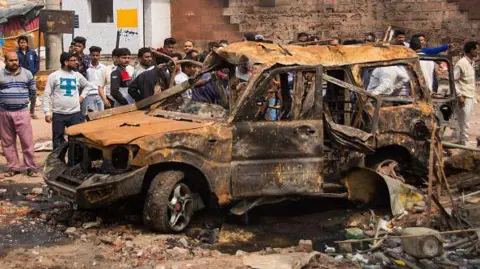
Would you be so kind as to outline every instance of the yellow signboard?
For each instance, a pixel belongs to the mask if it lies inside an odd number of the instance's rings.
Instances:
[[[120,28],[137,28],[138,26],[138,13],[137,9],[118,9],[117,12],[117,27]]]

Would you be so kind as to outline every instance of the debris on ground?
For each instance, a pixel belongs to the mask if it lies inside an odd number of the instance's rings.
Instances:
[[[39,142],[35,143],[34,147],[34,151],[37,152],[48,152],[53,151],[53,143],[50,139],[49,141],[41,142]]]

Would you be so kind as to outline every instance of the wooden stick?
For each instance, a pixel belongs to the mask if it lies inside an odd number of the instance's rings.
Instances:
[[[469,242],[469,238],[464,238],[462,239],[461,239],[455,242],[448,244],[444,245],[444,249],[450,249],[455,248],[459,246]],[[473,238],[475,238],[478,236],[473,236]]]
[[[427,205],[427,227],[431,227],[431,213],[432,193],[433,183],[434,173],[434,147],[435,141],[436,125],[434,121],[433,125],[431,137],[430,147],[429,158],[429,169],[428,184]]]

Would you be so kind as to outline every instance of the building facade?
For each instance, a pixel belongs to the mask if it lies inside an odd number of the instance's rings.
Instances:
[[[87,38],[87,48],[92,45],[99,46],[103,49],[102,53],[109,54],[115,48],[117,40],[117,32],[119,36],[119,47],[128,47],[134,54],[140,48],[146,46],[158,47],[163,44],[163,40],[171,35],[171,19],[170,0],[146,0],[142,1],[136,0],[62,0],[62,10],[73,10],[77,16],[79,27],[75,29],[74,36],[82,36]],[[65,50],[69,46],[73,36],[65,34],[63,39]]]
[[[399,0],[395,1],[373,0],[194,0],[62,0],[63,10],[74,10],[78,16],[79,27],[74,34],[86,37],[89,45],[100,45],[107,55],[116,46],[117,30],[121,30],[120,47],[127,47],[134,52],[139,48],[144,46],[161,47],[164,39],[171,36],[177,39],[180,44],[186,40],[193,40],[198,48],[204,48],[209,41],[217,41],[224,39],[234,42],[241,40],[244,32],[251,32],[261,34],[267,39],[285,42],[295,39],[298,32],[306,32],[323,38],[362,39],[367,32],[374,32],[378,37],[382,37],[389,26],[406,29],[407,37],[422,31],[433,44],[449,42],[462,43],[470,39],[480,39],[480,0],[433,0],[427,1]],[[64,35],[64,48],[68,47],[72,35]]]
[[[211,40],[228,39],[232,41],[237,41],[241,39],[241,33],[250,32],[261,34],[267,39],[285,42],[295,39],[298,32],[306,32],[324,38],[338,37],[344,39],[363,39],[365,33],[373,32],[382,37],[389,26],[393,26],[405,29],[408,37],[416,33],[421,32],[426,34],[431,43],[439,43],[448,42],[461,43],[470,39],[480,40],[480,0],[398,0],[394,1],[376,0],[226,0],[174,0],[172,6],[172,35],[180,39],[194,39],[201,43]]]

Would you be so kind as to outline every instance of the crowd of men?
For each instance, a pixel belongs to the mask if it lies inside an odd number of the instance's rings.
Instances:
[[[87,113],[130,104],[144,99],[170,87],[172,80],[178,85],[196,76],[200,70],[199,64],[219,48],[230,45],[228,41],[210,42],[207,50],[201,53],[197,50],[193,41],[184,41],[182,53],[177,53],[177,41],[173,38],[166,38],[162,48],[154,49],[145,47],[138,50],[138,64],[132,68],[130,50],[126,48],[117,48],[112,51],[113,64],[107,65],[101,63],[102,47],[90,46],[86,55],[87,39],[79,36],[74,38],[69,51],[61,54],[60,60],[61,68],[49,75],[43,96],[43,109],[45,116],[45,121],[52,124],[52,136],[54,149],[65,143],[65,129],[73,125],[85,122]],[[22,35],[18,40],[18,48],[16,52],[5,53],[5,67],[0,72],[0,133],[3,152],[8,162],[8,171],[0,177],[11,177],[24,171],[20,163],[16,143],[18,135],[22,149],[24,165],[27,175],[34,177],[38,175],[34,157],[34,146],[31,119],[38,119],[35,113],[36,89],[34,77],[39,69],[39,56],[28,47],[28,38]],[[456,64],[454,72],[457,89],[459,108],[458,117],[460,124],[460,143],[465,144],[468,139],[468,121],[474,109],[475,99],[475,71],[474,66],[478,51],[478,43],[472,41],[465,44],[464,48],[465,56]],[[388,66],[374,69],[363,78],[367,91],[373,94],[390,94],[409,95],[407,84],[410,79],[406,69],[396,66]],[[182,96],[199,102],[218,103],[220,99],[219,91],[210,73],[205,73],[197,80],[192,88],[185,92]],[[405,32],[398,30],[394,33],[392,43],[408,47],[420,54],[436,54],[448,50],[450,46],[446,45],[428,49],[425,34],[415,34],[407,44]],[[328,39],[328,45],[351,45],[376,42],[376,35],[368,32],[363,40],[342,40],[335,38]],[[432,62],[421,61],[421,67],[425,77],[427,87],[431,90],[434,84],[434,67]],[[241,81],[248,81],[252,74],[251,68],[245,64],[235,68],[235,76]],[[300,32],[293,43],[320,43],[319,37]],[[261,35],[248,33],[243,36],[245,41],[272,43]],[[183,60],[173,71],[161,63],[176,62]],[[226,75],[219,70],[218,77],[225,79]]]

